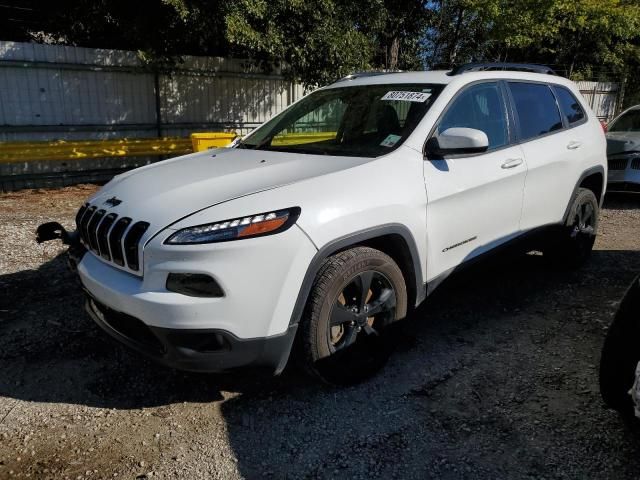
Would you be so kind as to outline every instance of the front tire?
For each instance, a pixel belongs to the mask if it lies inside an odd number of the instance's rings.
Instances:
[[[550,260],[553,265],[569,268],[577,268],[583,265],[589,258],[596,238],[599,216],[599,205],[595,195],[590,189],[579,188],[570,207],[565,224],[557,235],[552,238],[544,250],[544,255]]]
[[[386,329],[391,323],[404,317],[407,311],[407,290],[402,272],[396,263],[385,253],[366,247],[356,247],[331,256],[324,261],[315,279],[301,323],[300,340],[302,361],[306,370],[326,383],[341,385],[356,383],[373,375],[385,364],[391,352],[392,341]]]

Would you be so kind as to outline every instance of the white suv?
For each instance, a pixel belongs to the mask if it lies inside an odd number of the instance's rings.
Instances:
[[[117,340],[170,366],[186,370],[217,371],[246,365],[263,366],[278,374],[285,367],[293,347],[307,369],[327,382],[344,383],[360,379],[377,370],[389,353],[386,325],[401,319],[457,267],[503,245],[543,232],[541,249],[558,261],[578,266],[591,252],[606,181],[606,144],[603,130],[573,83],[538,65],[472,64],[449,71],[353,75],[311,93],[230,148],[200,152],[140,168],[118,176],[87,201],[77,214],[77,235],[50,224],[40,227],[39,240],[63,237],[68,243],[88,299],[86,308],[95,321]]]

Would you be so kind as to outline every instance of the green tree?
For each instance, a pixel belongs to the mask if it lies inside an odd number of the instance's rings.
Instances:
[[[432,4],[434,28],[426,35],[431,48],[427,55],[427,61],[431,64],[450,64],[468,61],[525,61],[552,64],[569,76],[576,77],[586,72],[594,73],[601,72],[619,74],[632,63],[637,62],[640,39],[640,3],[636,0],[520,0],[516,2],[505,0],[441,0]]]
[[[423,27],[424,2],[415,0],[403,0],[395,3],[389,0],[354,1],[324,0],[240,0],[233,3],[226,17],[227,37],[234,52],[241,55],[258,56],[264,59],[282,58],[290,67],[290,74],[309,86],[324,84],[355,71],[373,69],[401,69],[421,67],[419,41]]]
[[[186,54],[232,56],[262,61],[264,66],[283,61],[289,68],[285,73],[309,86],[324,84],[354,71],[373,69],[396,69],[421,68],[420,43],[425,11],[423,0],[305,0],[140,0],[134,3],[124,0],[60,0],[56,2],[6,0],[9,9],[15,3],[14,12],[22,12],[23,18],[18,23],[0,19],[0,27],[6,24],[4,39],[68,44],[91,47],[141,50],[150,59],[166,61]]]
[[[32,0],[3,0],[0,13],[8,11],[9,15],[0,16],[0,29],[5,40],[31,40],[94,47],[140,50],[150,59],[176,61],[184,54],[231,56],[261,61],[266,68],[275,62],[285,62],[287,75],[311,86],[325,84],[354,71],[373,69],[404,70],[448,66],[473,61],[503,61],[544,63],[573,78],[625,81],[628,101],[640,100],[638,80],[640,76],[640,0],[233,0],[140,0],[134,3],[123,0],[59,0],[55,3]]]

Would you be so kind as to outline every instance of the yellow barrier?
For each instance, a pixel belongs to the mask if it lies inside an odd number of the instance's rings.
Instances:
[[[131,157],[140,156],[171,155],[176,156],[218,147],[224,147],[236,138],[237,134],[224,132],[202,133],[192,133],[190,138],[172,137],[144,139],[95,140],[77,141],[15,142],[0,142],[0,163],[55,160],[74,160],[111,157]],[[273,146],[292,145],[297,145],[329,140],[335,138],[337,132],[316,132],[312,133],[294,133],[275,136],[272,142]]]
[[[337,132],[312,132],[310,133],[291,133],[280,135],[276,135],[270,144],[276,146],[293,145],[299,145],[335,139]]]
[[[224,147],[233,141],[237,137],[237,133],[217,132],[200,132],[191,134],[191,139],[194,152],[202,151],[213,148]]]
[[[73,141],[29,142],[10,142],[0,143],[0,163],[31,161],[60,160],[74,160],[95,158],[164,155],[181,155],[193,152],[190,139],[177,137],[167,137],[164,138]]]

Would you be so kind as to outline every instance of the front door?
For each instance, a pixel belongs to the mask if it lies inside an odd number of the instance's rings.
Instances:
[[[427,242],[428,254],[427,281],[447,273],[460,264],[518,235],[526,172],[525,158],[521,147],[510,143],[510,122],[502,86],[499,82],[485,82],[469,86],[454,98],[439,121],[433,135],[453,127],[466,127],[485,131],[489,140],[489,149],[481,154],[451,156],[440,159],[424,159],[424,174],[427,196]]]

